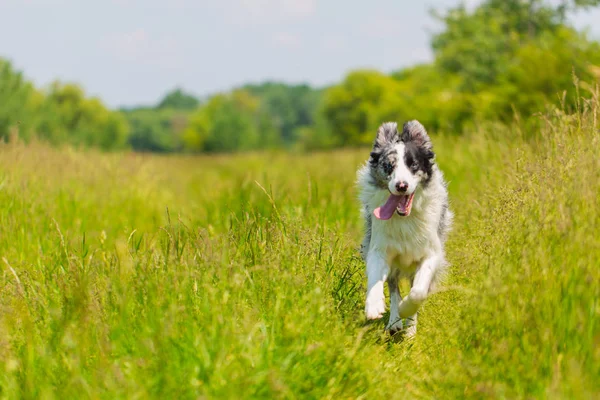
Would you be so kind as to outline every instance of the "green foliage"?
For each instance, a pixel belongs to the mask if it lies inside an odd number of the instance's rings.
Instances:
[[[563,2],[559,5],[541,0],[487,0],[470,12],[463,4],[443,14],[433,13],[444,24],[445,29],[433,37],[432,45],[436,58],[436,62],[443,70],[460,75],[462,79],[462,89],[475,92],[480,90],[487,85],[497,85],[500,78],[514,62],[514,57],[526,47],[539,43],[539,38],[544,37],[546,41],[555,36],[559,40],[565,36],[565,30],[570,28],[564,24],[564,10],[597,5],[599,1]],[[573,33],[570,38],[580,43],[587,41]],[[561,47],[569,47],[570,43],[564,40]],[[582,62],[576,59],[570,59],[571,62]]]
[[[329,124],[332,134],[335,138],[338,145],[362,145],[373,142],[373,132],[382,121],[395,120],[401,120],[409,115],[403,115],[400,105],[403,94],[397,82],[392,78],[376,71],[365,70],[350,73],[341,84],[328,89],[324,96],[322,112]]]
[[[186,93],[182,89],[178,88],[168,93],[162,100],[161,100],[157,106],[158,109],[163,109],[188,110],[190,111],[196,109],[200,104],[198,99],[191,95]]]
[[[462,89],[474,92],[480,90],[482,85],[494,84],[499,75],[505,71],[513,56],[524,41],[532,39],[545,32],[557,30],[559,23],[557,13],[540,0],[487,0],[470,13],[463,4],[449,11],[444,15],[436,14],[445,26],[444,30],[433,38],[432,45],[437,62],[443,70],[461,75],[462,81]]]
[[[517,114],[527,119],[533,114],[544,110],[547,104],[557,104],[565,91],[568,95],[566,99],[577,98],[574,94],[573,75],[586,82],[595,82],[594,77],[589,73],[590,66],[600,64],[599,44],[564,24],[564,10],[586,6],[583,2],[565,2],[560,6],[539,0],[520,1],[487,0],[470,12],[463,5],[438,16],[445,25],[445,29],[434,37],[432,43],[435,54],[435,66],[440,74],[458,77],[448,89],[459,107],[453,109],[431,107],[445,119],[432,124],[461,131],[466,124],[497,120],[508,122]],[[595,2],[588,2],[587,6],[591,6]]]
[[[247,85],[230,93],[214,96],[201,107],[196,99],[178,89],[168,94],[154,107],[138,108],[123,110],[131,127],[130,144],[134,150],[163,152],[180,151],[194,151],[223,152],[240,151],[280,146],[291,147],[301,139],[307,130],[312,130],[315,122],[320,92],[305,85],[289,85],[271,82],[258,85]]]
[[[363,311],[365,285],[364,266],[357,253],[363,227],[353,187],[356,169],[368,156],[368,148],[307,155],[272,154],[142,157],[94,152],[61,151],[37,144],[8,144],[0,147],[0,264],[0,391],[5,398],[342,398],[390,398],[398,396],[429,399],[534,398],[592,399],[600,396],[600,313],[599,304],[600,212],[599,93],[593,102],[580,102],[579,112],[571,115],[555,110],[545,116],[543,129],[530,135],[540,141],[523,141],[515,128],[498,124],[459,136],[433,136],[439,163],[448,179],[456,222],[447,247],[451,272],[441,291],[431,295],[419,316],[419,331],[414,340],[393,342],[383,333],[384,320],[365,325]]]
[[[557,8],[557,9],[560,14],[562,19],[564,20],[566,15],[568,11],[583,10],[587,10],[590,8],[600,5],[600,0],[563,0]]]
[[[172,152],[181,150],[182,146],[182,136],[183,132],[187,126],[189,114],[185,112],[171,109],[138,108],[138,109],[123,111],[129,123],[131,131],[128,141],[132,148],[138,151],[161,152]]]
[[[183,139],[186,148],[193,151],[224,152],[239,150],[250,150],[260,148],[268,148],[277,144],[276,132],[270,117],[260,106],[260,100],[244,90],[237,90],[230,93],[214,96],[191,116],[189,124],[184,134]]]
[[[122,110],[129,124],[131,131],[128,141],[132,148],[137,151],[152,152],[171,152],[183,150],[184,145],[182,135],[187,127],[190,114],[197,110],[200,103],[197,99],[178,88],[170,92],[154,107],[139,107]]]
[[[306,151],[329,149],[331,149],[339,146],[338,139],[332,133],[332,131],[325,117],[320,113],[315,116],[315,123],[309,127],[301,127],[296,131],[297,141],[294,148],[297,150]]]
[[[34,137],[48,141],[54,144],[69,144],[78,146],[97,147],[105,150],[125,148],[128,132],[127,122],[120,113],[109,111],[98,98],[86,98],[82,89],[78,85],[54,83],[47,92],[37,91],[30,82],[26,81],[21,72],[16,72],[8,61],[0,59],[0,138],[5,139],[14,131],[21,139],[28,140]]]
[[[458,91],[461,80],[458,75],[442,71],[434,65],[426,64],[396,72],[391,76],[397,80],[399,89],[403,95],[402,101],[398,106],[407,120],[415,116],[431,130],[436,131],[442,130],[447,132],[462,133],[461,124],[465,121],[473,118],[471,112],[480,108],[470,105],[466,95]]]
[[[600,65],[600,43],[591,40],[564,24],[564,10],[545,1],[487,0],[471,11],[462,5],[438,15],[445,28],[432,39],[436,62],[402,70],[392,74],[393,82],[385,75],[370,71],[351,72],[342,83],[329,89],[325,94],[321,113],[338,145],[367,143],[378,125],[385,120],[419,119],[431,130],[459,134],[491,121],[511,122],[516,117],[526,126],[539,124],[532,115],[544,111],[549,104],[560,104],[567,108],[576,106],[570,100],[581,94],[589,98],[591,91],[585,89],[595,86],[598,78],[592,73],[594,65]],[[584,3],[564,3],[566,8],[583,7]],[[573,85],[574,75],[578,81]]]
[[[15,71],[10,62],[0,58],[0,139],[4,140],[8,138],[12,129],[18,129],[20,137],[27,138],[31,135],[31,131],[35,125],[35,107],[39,100],[39,96],[31,84],[25,80],[21,72]]]
[[[215,96],[189,118],[191,122],[185,131],[181,148],[193,151],[234,151],[279,146],[307,150],[368,144],[372,139],[372,133],[382,121],[418,118],[431,130],[459,134],[493,121],[509,122],[516,118],[526,126],[538,124],[531,116],[542,111],[550,104],[561,104],[567,108],[575,105],[568,100],[576,97],[575,92],[584,88],[573,86],[573,76],[586,85],[594,85],[597,78],[590,72],[593,65],[600,65],[600,48],[598,43],[577,32],[566,24],[566,14],[574,10],[598,5],[598,0],[564,1],[560,3],[538,0],[486,0],[471,10],[462,4],[447,11],[434,13],[445,27],[431,40],[436,60],[431,64],[420,65],[387,75],[376,71],[362,70],[350,72],[341,83],[323,90],[315,90],[305,85],[288,85],[270,82],[259,85],[247,85],[230,93]],[[257,103],[235,98],[244,92],[248,92]],[[161,129],[150,136],[166,138],[170,136]],[[177,91],[166,98],[184,96]],[[145,149],[162,147],[144,145]]]
[[[296,142],[299,138],[301,130],[315,125],[316,115],[319,101],[321,93],[307,85],[288,85],[281,83],[268,82],[260,85],[248,85],[243,88],[256,97],[260,99],[262,111],[268,114],[273,121],[274,126],[278,131],[282,142],[287,145]]]
[[[128,126],[124,117],[119,113],[108,110],[98,98],[86,98],[84,92],[79,86],[72,84],[63,84],[56,82],[50,88],[46,96],[43,108],[43,117],[38,128],[40,136],[54,144],[69,143],[77,146],[98,147],[105,150],[123,148],[127,144]]]
[[[513,109],[526,116],[543,110],[547,104],[566,102],[566,106],[575,106],[571,100],[577,98],[576,93],[577,87],[573,83],[573,75],[584,82],[591,82],[595,81],[590,69],[590,65],[600,65],[600,43],[587,41],[584,36],[566,28],[561,28],[551,35],[547,34],[542,35],[537,39],[521,46],[515,54],[512,61],[504,73],[498,77],[498,86],[488,89],[493,93],[496,100],[494,117],[505,120],[509,119],[513,113]]]

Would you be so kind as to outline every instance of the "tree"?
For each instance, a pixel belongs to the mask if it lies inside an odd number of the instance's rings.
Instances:
[[[471,11],[462,5],[436,16],[444,23],[445,29],[433,37],[432,45],[435,56],[435,65],[441,74],[458,77],[458,81],[448,92],[454,100],[447,103],[436,111],[448,121],[453,128],[460,129],[466,124],[484,120],[511,121],[515,112],[526,117],[543,110],[548,103],[555,103],[562,92],[573,93],[575,89],[572,77],[573,72],[581,78],[590,79],[589,64],[598,62],[598,45],[565,24],[565,13],[579,8],[597,5],[600,1],[590,0],[553,2],[540,0],[487,0]]]
[[[600,65],[600,43],[588,41],[586,37],[566,27],[562,27],[553,34],[545,34],[519,48],[509,66],[503,74],[498,77],[498,84],[489,90],[494,95],[495,103],[493,107],[496,112],[495,118],[506,121],[513,117],[513,110],[517,110],[521,114],[526,116],[544,110],[546,105],[563,101],[565,106],[572,106],[577,100],[577,88],[573,82],[573,74],[583,81],[593,82],[595,78],[590,71],[590,65]],[[567,93],[564,99],[559,99],[563,93]],[[584,97],[587,93],[580,93]]]
[[[19,127],[19,135],[24,138],[28,138],[31,134],[36,124],[37,116],[35,112],[35,107],[39,103],[40,97],[31,83],[25,80],[21,72],[15,71],[9,61],[0,59],[0,139],[6,139],[12,128]]]
[[[243,88],[260,100],[262,111],[270,115],[283,143],[288,145],[294,142],[298,139],[298,133],[301,129],[309,127],[315,124],[316,115],[320,96],[320,91],[313,89],[307,85],[289,85],[282,83],[269,82],[259,85],[248,85]]]
[[[166,95],[159,103],[157,107],[159,109],[165,109],[186,110],[190,111],[196,109],[199,105],[199,100],[193,96],[184,92],[181,88],[177,88]]]
[[[434,64],[423,64],[393,73],[392,77],[398,81],[398,89],[402,94],[400,106],[405,119],[417,119],[430,129],[435,131],[442,130],[451,133],[459,133],[463,122],[471,118],[473,109],[466,95],[458,90],[462,82],[460,77],[456,74],[441,70]]]
[[[82,89],[78,85],[55,82],[51,85],[42,107],[42,119],[38,128],[40,136],[55,144],[68,143],[80,146],[92,147],[96,146],[105,150],[123,148],[127,143],[128,127],[127,122],[121,113],[110,111],[98,98],[86,98]]]
[[[381,122],[389,120],[397,120],[403,118],[403,111],[401,107],[401,101],[403,94],[397,81],[393,78],[376,71],[366,70],[351,72],[341,84],[330,88],[325,92],[321,111],[328,124],[337,145],[362,145],[372,143],[377,127]]]
[[[269,115],[261,111],[259,100],[244,90],[236,90],[230,93],[217,95],[212,98],[190,117],[190,122],[183,136],[183,140],[185,148],[192,151],[220,152],[249,150],[261,148],[266,148],[276,145],[277,141],[275,129]]]
[[[124,111],[124,115],[128,120],[131,132],[128,139],[129,143],[133,149],[139,151],[162,152],[172,152],[182,149],[181,136],[187,125],[188,114],[177,110],[169,109],[139,108],[137,109]]]
[[[564,27],[565,13],[580,8],[585,8],[599,4],[600,0],[585,0],[563,1],[559,3],[540,0],[486,0],[471,12],[462,4],[444,13],[432,13],[444,24],[444,30],[433,37],[432,44],[437,64],[445,71],[459,75],[462,79],[461,90],[474,93],[481,90],[487,85],[494,84],[499,76],[505,73],[518,50],[526,43],[546,34],[554,35],[560,29]]]

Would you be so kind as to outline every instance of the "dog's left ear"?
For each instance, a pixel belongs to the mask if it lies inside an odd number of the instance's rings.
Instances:
[[[390,144],[395,143],[399,141],[399,135],[396,122],[387,122],[380,125],[378,129],[376,138],[373,146],[375,150],[383,148]]]
[[[380,125],[378,129],[376,137],[374,142],[372,151],[370,154],[370,163],[375,166],[378,162],[383,148],[384,148],[391,144],[396,143],[400,141],[400,137],[397,128],[397,124],[393,122],[387,122]]]
[[[435,157],[435,154],[432,149],[426,149],[425,151],[425,155],[427,159],[431,162],[433,162]]]
[[[427,150],[431,155],[431,156],[427,158],[434,158],[433,147],[431,141],[424,127],[420,122],[416,120],[406,122],[403,126],[403,130],[401,136],[401,140],[405,143],[412,142],[416,145]]]

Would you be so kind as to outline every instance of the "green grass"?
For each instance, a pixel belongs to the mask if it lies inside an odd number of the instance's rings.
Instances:
[[[384,322],[364,323],[364,266],[357,253],[362,228],[354,186],[355,172],[369,150],[306,155],[260,154],[203,157],[131,155],[56,150],[37,144],[8,144],[0,150],[0,394],[4,398],[380,398],[590,398],[600,396],[600,142],[596,103],[574,115],[551,114],[536,141],[522,142],[518,130],[491,125],[462,138],[433,136],[439,160],[449,182],[456,223],[447,248],[452,271],[442,290],[431,297],[421,311],[417,338],[395,343],[383,332]]]

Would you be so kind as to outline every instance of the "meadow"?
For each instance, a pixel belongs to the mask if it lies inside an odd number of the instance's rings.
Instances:
[[[11,142],[0,147],[0,397],[5,398],[91,398],[95,399],[140,398],[440,398],[598,398],[600,394],[600,139],[597,101],[582,102],[574,113],[555,111],[545,115],[539,132],[524,132],[517,126],[487,124],[457,137],[432,134],[438,161],[448,180],[452,206],[456,216],[447,251],[452,266],[446,283],[421,309],[418,335],[412,340],[390,340],[381,321],[366,324],[363,313],[365,285],[358,249],[362,232],[355,186],[355,170],[367,159],[369,148],[309,154],[261,153],[224,156],[168,156],[55,149],[39,143]]]

